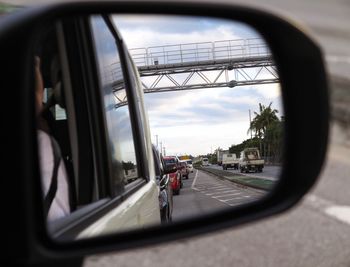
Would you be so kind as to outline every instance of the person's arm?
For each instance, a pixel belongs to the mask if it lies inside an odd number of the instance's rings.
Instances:
[[[34,67],[35,73],[34,71],[35,79],[35,105],[37,120],[37,127],[42,130],[49,133],[49,128],[47,122],[42,116],[43,109],[44,107],[43,103],[44,85],[40,67],[41,64],[39,56],[35,56],[34,61]]]

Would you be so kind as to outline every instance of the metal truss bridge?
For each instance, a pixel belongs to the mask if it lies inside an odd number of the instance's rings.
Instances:
[[[221,87],[232,87],[244,85],[251,85],[273,83],[279,83],[277,71],[269,50],[265,42],[259,38],[250,39],[232,40],[212,42],[183,44],[134,49],[130,49],[130,53],[139,71],[142,78],[145,93],[171,91],[188,90]]]
[[[278,73],[267,44],[261,38],[253,38],[210,42],[192,43],[141,48],[129,49],[130,54],[138,69],[140,74],[143,87],[145,93],[165,92],[211,88],[240,86],[279,83]],[[112,71],[112,76],[118,76],[116,66],[120,64],[112,64],[109,69]],[[114,85],[116,94],[120,87],[115,83]],[[116,96],[119,101],[123,101],[121,98]]]

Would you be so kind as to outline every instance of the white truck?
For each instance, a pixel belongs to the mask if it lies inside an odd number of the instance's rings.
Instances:
[[[239,160],[237,158],[235,153],[224,153],[222,159],[222,166],[223,170],[227,170],[228,168],[232,168],[238,170],[239,166]]]
[[[209,162],[208,158],[204,157],[203,159],[202,157],[202,166],[209,166]]]
[[[246,148],[241,152],[239,162],[239,166],[240,172],[245,172],[247,173],[251,171],[258,172],[262,172],[262,171],[264,167],[264,161],[260,156],[259,150],[256,148]]]
[[[217,164],[220,166],[222,166],[223,156],[225,153],[229,153],[229,151],[227,150],[217,150]]]

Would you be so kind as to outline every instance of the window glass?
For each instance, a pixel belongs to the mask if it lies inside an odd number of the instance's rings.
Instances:
[[[175,159],[171,158],[166,158],[168,159],[164,159],[165,163],[168,164],[175,164],[176,163]]]
[[[98,16],[91,17],[92,30],[97,58],[97,62],[100,79],[102,95],[109,141],[110,150],[113,169],[113,181],[116,187],[122,183],[127,184],[133,181],[139,177],[137,166],[135,148],[133,138],[130,116],[122,70],[117,46],[113,36],[102,17]]]

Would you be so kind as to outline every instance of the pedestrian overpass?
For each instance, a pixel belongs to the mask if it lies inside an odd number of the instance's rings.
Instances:
[[[195,43],[190,43],[129,49],[130,54],[137,67],[140,74],[143,88],[145,93],[152,93],[189,90],[225,87],[231,87],[279,83],[279,79],[276,66],[274,62],[270,51],[265,41],[260,38],[252,38],[250,39],[243,39]],[[111,65],[112,75],[121,71],[116,69],[117,64]],[[114,85],[116,93],[121,88],[116,84]],[[123,102],[119,95],[118,100]]]

